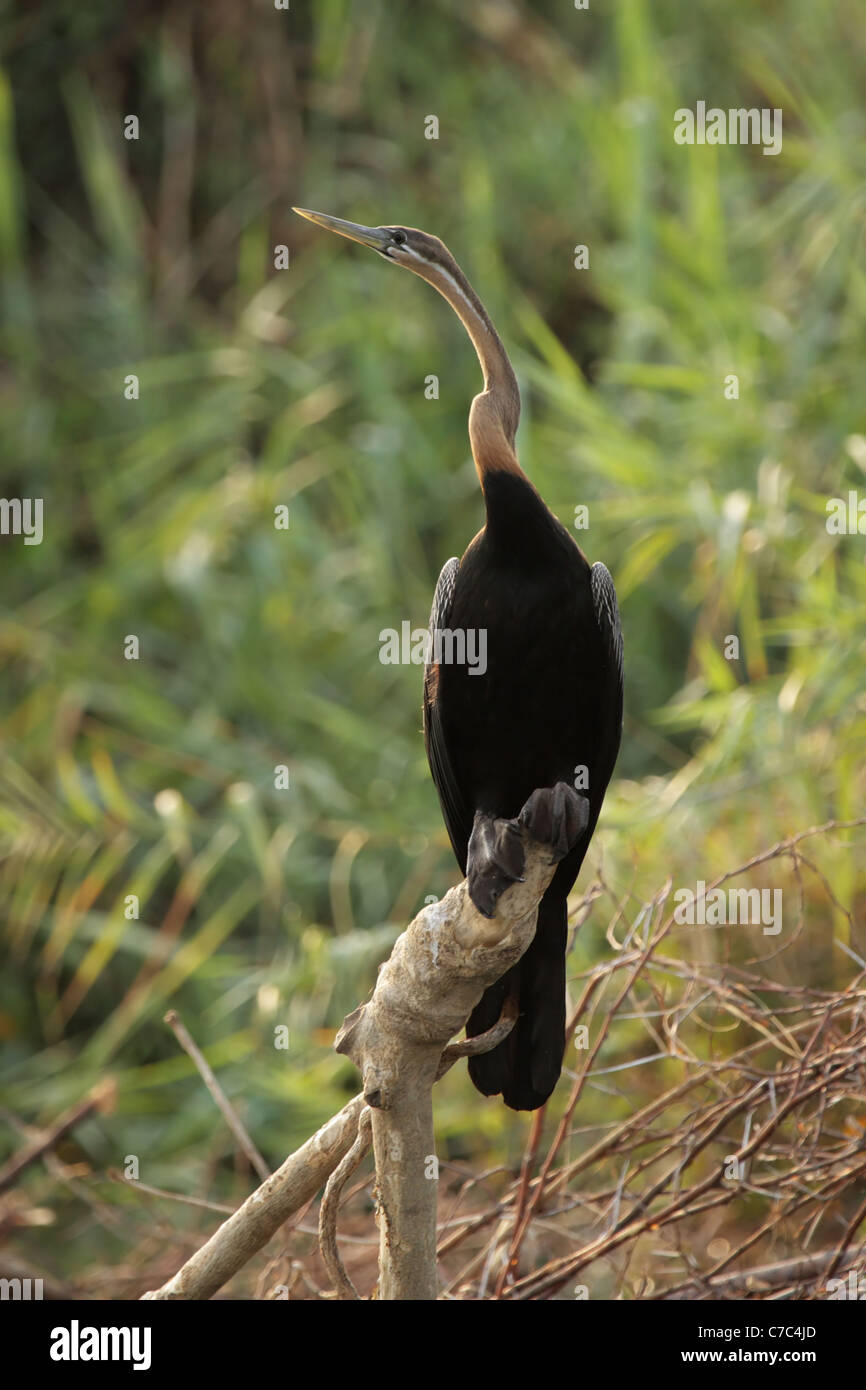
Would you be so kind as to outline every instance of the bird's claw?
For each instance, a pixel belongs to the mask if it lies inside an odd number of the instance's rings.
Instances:
[[[553,787],[535,789],[520,811],[517,821],[539,843],[549,845],[552,851],[554,862],[558,862],[569,853],[585,830],[589,820],[590,806],[586,796],[576,791],[567,783],[559,781]]]
[[[467,875],[469,895],[479,912],[486,917],[493,917],[499,896],[513,883],[524,881],[524,851],[521,831],[517,821],[512,819],[498,819],[479,811],[475,816],[467,854]]]

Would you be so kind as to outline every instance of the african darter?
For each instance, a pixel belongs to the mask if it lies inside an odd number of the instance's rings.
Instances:
[[[431,633],[486,630],[486,672],[431,657],[425,669],[423,710],[426,751],[448,833],[475,906],[490,917],[503,890],[521,876],[524,861],[519,825],[551,848],[559,863],[540,904],[534,941],[516,965],[484,994],[467,1022],[467,1034],[474,1037],[496,1024],[507,996],[515,995],[520,1015],[510,1035],[493,1050],[468,1062],[473,1083],[484,1095],[500,1094],[516,1110],[535,1110],[548,1099],[560,1075],[564,1051],[567,900],[593,834],[619,748],[622,720],[623,676],[622,633],[613,581],[602,562],[591,566],[569,532],[551,512],[518,463],[514,449],[520,409],[519,388],[505,349],[486,311],[450,252],[438,238],[407,226],[365,227],[305,209],[294,209],[312,222],[378,251],[385,259],[415,272],[438,290],[460,318],[475,348],[484,377],[484,390],[472,400],[467,427],[486,510],[486,523],[460,558],[449,559],[439,576],[430,619]]]

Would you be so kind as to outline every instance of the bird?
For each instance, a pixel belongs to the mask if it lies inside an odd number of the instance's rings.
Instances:
[[[468,421],[469,440],[485,508],[485,523],[460,557],[451,557],[441,570],[432,605],[423,686],[423,729],[428,762],[453,850],[476,908],[490,918],[504,889],[524,875],[524,830],[551,850],[556,869],[539,905],[534,939],[516,965],[484,992],[465,1025],[467,1037],[476,1037],[496,1025],[508,1000],[518,1015],[509,1035],[489,1051],[469,1058],[470,1079],[484,1096],[499,1096],[514,1111],[535,1111],[549,1099],[561,1074],[565,1049],[568,898],[592,837],[620,747],[623,710],[623,637],[614,583],[604,563],[590,564],[571,533],[551,511],[518,462],[515,443],[521,404],[516,375],[493,322],[452,254],[438,237],[408,226],[366,226],[297,207],[293,211],[321,227],[378,252],[385,260],[414,272],[442,294],[461,321],[478,356],[484,389],[472,399]],[[451,659],[436,634],[485,634],[485,666]]]

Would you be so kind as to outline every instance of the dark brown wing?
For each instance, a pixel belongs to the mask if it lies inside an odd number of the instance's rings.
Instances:
[[[425,665],[423,699],[423,721],[425,744],[429,766],[439,798],[443,816],[456,857],[464,874],[466,869],[466,850],[472,827],[472,815],[467,809],[456,779],[447,747],[438,704],[439,666],[432,660]],[[434,633],[448,627],[460,560],[453,556],[443,567],[436,586],[430,617],[428,651],[432,658],[434,650]]]

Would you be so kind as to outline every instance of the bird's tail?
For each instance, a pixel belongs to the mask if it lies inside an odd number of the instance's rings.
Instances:
[[[548,1099],[558,1081],[563,1061],[565,1025],[565,957],[567,934],[567,898],[549,889],[540,902],[535,936],[527,952],[505,977],[486,990],[465,1027],[468,1036],[476,1036],[492,1027],[500,1016],[505,998],[514,993],[520,1014],[509,1036],[492,1051],[469,1060],[469,1073],[474,1084],[485,1096],[501,1093],[506,1104],[514,1110],[535,1110]]]

